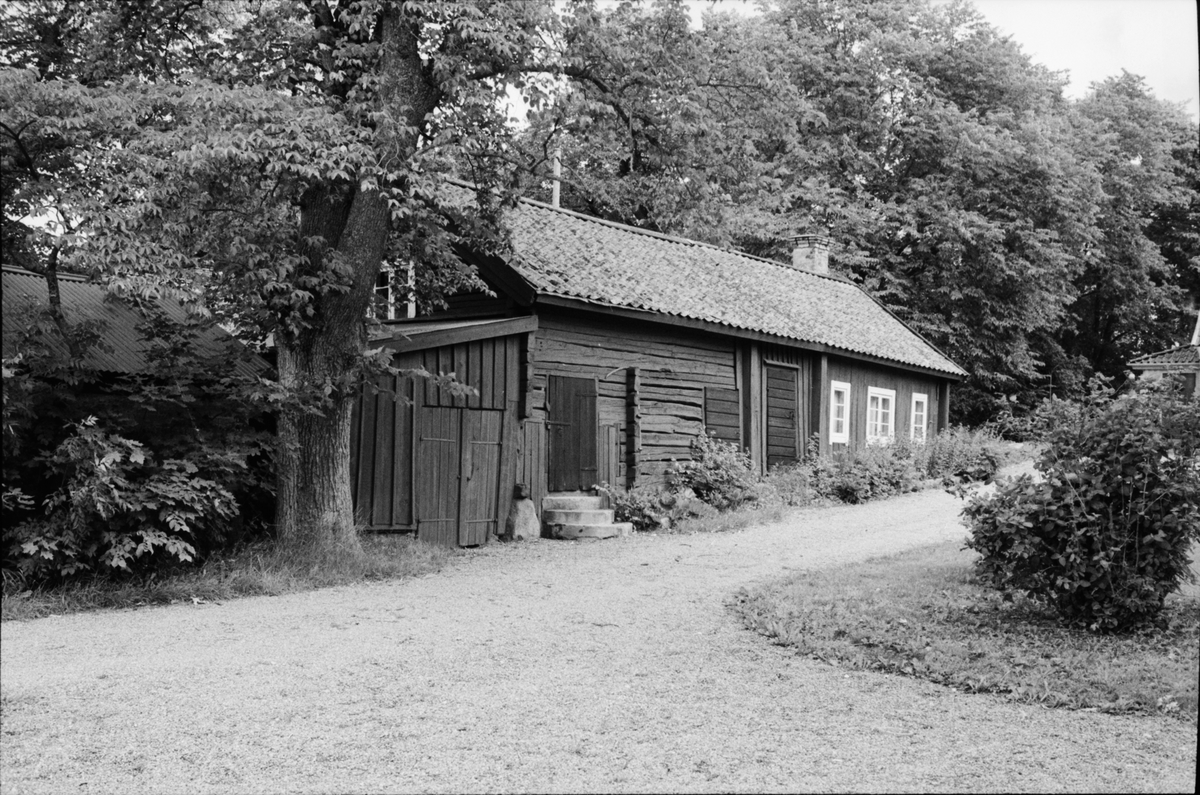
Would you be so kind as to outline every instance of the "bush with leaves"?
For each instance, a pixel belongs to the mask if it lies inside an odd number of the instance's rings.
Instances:
[[[1189,576],[1189,549],[1200,537],[1200,402],[1170,383],[1162,386],[1139,386],[1132,393],[1114,398],[1108,391],[1095,392],[1074,411],[1075,421],[1059,425],[1048,434],[1048,447],[1036,464],[1043,480],[1024,476],[1002,487],[990,498],[974,496],[963,511],[972,532],[967,545],[981,554],[976,568],[983,579],[1001,590],[1017,589],[1053,607],[1064,620],[1097,631],[1123,631],[1152,619],[1160,612],[1165,598]]]
[[[596,487],[599,492],[607,496],[613,509],[615,521],[632,523],[636,531],[668,530],[686,519],[702,517],[709,513],[715,513],[715,509],[700,500],[688,489],[678,493],[650,487],[636,487],[628,491],[619,491],[602,482]]]
[[[886,444],[813,457],[811,465],[813,489],[818,495],[851,504],[856,504],[915,490],[922,477],[905,449]]]
[[[921,477],[949,479],[971,482],[988,482],[994,477],[1004,459],[1001,440],[995,432],[987,428],[973,429],[962,426],[953,426],[943,430],[923,444],[898,440],[896,448],[899,453],[911,457]]]
[[[93,417],[75,425],[74,431],[48,458],[49,471],[60,478],[61,485],[45,502],[45,516],[19,524],[10,531],[21,554],[19,565],[27,579],[50,580],[92,570],[118,570],[129,572],[163,556],[182,562],[191,562],[195,554],[194,540],[215,521],[232,519],[238,507],[233,495],[192,461],[167,459],[157,463],[139,442],[108,433],[98,427]],[[204,462],[216,470],[238,465],[235,461],[215,459]]]
[[[693,439],[690,445],[692,460],[679,462],[673,461],[666,471],[666,480],[669,488],[674,491],[689,489],[702,501],[722,511],[734,509],[754,499],[754,489],[757,478],[756,468],[750,457],[735,444],[722,441],[711,435],[705,434]]]

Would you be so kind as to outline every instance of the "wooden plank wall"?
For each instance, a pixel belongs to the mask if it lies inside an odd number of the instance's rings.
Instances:
[[[741,423],[741,410],[738,390],[715,387],[705,387],[705,425],[708,432],[721,440],[742,445]]]
[[[733,339],[623,319],[583,315],[545,309],[539,315],[539,328],[534,339],[532,358],[534,376],[530,396],[530,414],[537,419],[544,419],[546,378],[551,375],[597,378],[598,387],[599,426],[618,428],[614,484],[661,482],[671,459],[688,458],[690,440],[704,431],[705,387],[736,389],[735,346]],[[631,438],[641,440],[641,450],[631,448]],[[636,401],[629,391],[636,382]]]
[[[895,390],[896,394],[895,434],[906,438],[910,432],[911,395],[916,391],[928,395],[927,435],[931,437],[937,430],[937,422],[941,409],[941,387],[947,381],[929,375],[828,355],[828,379],[851,383],[850,418],[850,444],[855,447],[864,445],[866,440],[867,400],[869,386]],[[842,449],[845,445],[833,445],[834,449]],[[829,390],[828,383],[823,388]]]
[[[538,419],[528,419],[522,423],[519,461],[515,478],[515,482],[527,484],[530,496],[536,506],[540,506],[542,500],[548,492],[547,483],[547,442],[546,427],[543,421]]]
[[[424,473],[415,460],[420,445],[414,441],[419,434],[441,438],[441,433],[452,434],[454,421],[461,439],[463,418],[456,420],[434,409],[447,408],[486,412],[488,416],[471,416],[468,428],[486,427],[486,446],[471,443],[465,451],[459,443],[452,457],[460,465],[471,460],[471,451],[481,456],[479,465],[498,470],[497,487],[473,485],[471,522],[495,531],[494,513],[502,524],[520,467],[521,431],[519,420],[521,370],[526,335],[512,335],[396,355],[392,364],[403,369],[423,367],[433,373],[455,373],[457,380],[477,389],[477,394],[456,396],[424,379],[399,379],[401,393],[412,399],[411,405],[393,401],[390,394],[373,395],[365,389],[353,409],[351,445],[351,473],[356,520],[370,530],[414,531],[418,519],[438,520],[447,508],[447,473]],[[434,533],[445,544],[458,542],[452,531],[439,525]],[[440,469],[451,465],[435,454]],[[386,377],[386,383],[396,383],[392,377]]]
[[[412,527],[412,489],[405,484],[406,473],[410,471],[413,452],[413,408],[411,404],[412,386],[411,380],[384,375],[376,380],[380,391],[376,393],[367,388],[363,389],[353,407],[351,438],[351,479],[356,523],[369,528]],[[394,399],[398,393],[403,400]]]

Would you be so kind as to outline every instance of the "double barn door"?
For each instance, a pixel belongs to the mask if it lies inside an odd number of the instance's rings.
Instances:
[[[416,494],[421,495],[417,508],[418,539],[444,546],[474,546],[486,543],[489,532],[498,532],[500,519],[499,487],[501,466],[503,411],[495,410],[424,406],[420,410],[416,468]]]

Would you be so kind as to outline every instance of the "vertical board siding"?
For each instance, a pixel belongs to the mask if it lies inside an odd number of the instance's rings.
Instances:
[[[850,420],[850,445],[855,448],[866,444],[867,388],[872,387],[894,390],[896,394],[895,417],[895,433],[897,437],[908,438],[910,433],[912,393],[917,392],[927,394],[929,401],[927,416],[927,435],[931,438],[936,431],[936,418],[941,410],[941,396],[946,382],[933,376],[905,371],[901,369],[846,359],[829,355],[828,360],[828,379],[846,382],[851,385]],[[823,389],[830,389],[827,382]],[[835,449],[844,447],[836,444]]]
[[[497,533],[499,518],[499,490],[501,466],[503,412],[492,410],[461,410],[461,453],[458,546],[477,546],[486,543],[489,536]]]
[[[517,482],[525,483],[528,487],[535,506],[540,506],[542,500],[548,492],[547,475],[547,437],[545,424],[537,420],[526,420],[523,424],[520,463],[518,471]]]
[[[614,424],[601,427],[598,450],[598,464],[597,483],[603,482],[611,487],[620,483],[620,459],[621,455],[620,438],[620,428]]]
[[[418,502],[417,526],[419,539],[439,546],[455,546],[458,540],[460,455],[461,421],[459,412],[452,408],[427,406],[419,412],[416,487]]]
[[[764,376],[766,385],[767,465],[768,470],[778,464],[791,462],[799,459],[800,449],[799,396],[798,371],[792,368],[766,365]]]

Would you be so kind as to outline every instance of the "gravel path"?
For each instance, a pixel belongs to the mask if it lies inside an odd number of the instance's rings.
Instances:
[[[1177,721],[1041,709],[888,675],[846,671],[794,655],[743,629],[723,605],[736,588],[797,569],[835,565],[965,536],[956,518],[959,502],[936,490],[870,505],[804,511],[784,523],[730,534],[652,537],[581,543],[546,541],[491,547],[463,555],[440,574],[414,580],[231,602],[69,616],[3,625],[0,785],[5,792],[731,791],[1195,791],[1196,728]]]

